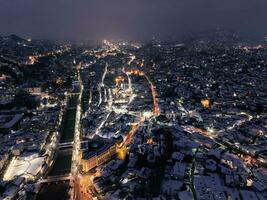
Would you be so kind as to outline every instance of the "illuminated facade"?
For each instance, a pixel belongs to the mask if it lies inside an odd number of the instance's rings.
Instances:
[[[96,140],[90,141],[83,147],[81,148],[83,149],[80,153],[80,159],[81,169],[83,172],[87,172],[96,167],[106,162],[112,158],[117,152],[117,148],[118,144],[122,142],[122,138],[114,139],[110,140],[99,138]]]

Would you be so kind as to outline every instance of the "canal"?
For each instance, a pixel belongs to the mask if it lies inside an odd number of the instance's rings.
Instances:
[[[60,150],[56,158],[56,160],[51,170],[48,175],[49,176],[58,176],[70,173],[72,157],[72,149],[67,149],[65,150]]]
[[[68,142],[72,142],[74,138],[75,124],[76,112],[78,99],[78,95],[74,95],[76,96],[71,96],[69,99],[67,111],[66,111],[63,123],[61,129],[61,134],[60,143]]]
[[[75,128],[76,112],[78,100],[78,95],[71,95],[68,102],[67,109],[64,115],[62,124],[61,129],[61,133],[59,143],[59,145],[63,143],[73,142],[74,138]],[[51,168],[48,173],[47,177],[60,176],[68,174],[71,172],[72,156],[72,147],[62,149],[58,149],[55,155],[55,160]],[[64,181],[60,182],[56,182],[48,183],[42,185],[39,194],[38,192],[37,200],[48,199],[68,199],[69,181]]]
[[[75,126],[76,112],[78,99],[78,95],[72,95],[69,99],[67,108],[63,121],[61,128],[61,135],[59,143],[73,142],[74,138]],[[71,148],[63,149],[58,150],[57,154],[56,159],[48,175],[49,176],[54,176],[63,175],[69,173],[70,173],[72,157],[72,146]]]
[[[38,196],[36,200],[65,200],[69,199],[69,197],[68,192],[70,188],[69,183],[69,181],[64,181],[66,182],[60,182],[48,183],[44,185],[43,186],[38,194]]]

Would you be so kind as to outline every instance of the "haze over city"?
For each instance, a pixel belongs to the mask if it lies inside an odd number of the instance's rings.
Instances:
[[[207,30],[213,30],[219,27],[223,29],[234,31],[241,34],[249,34],[258,37],[266,36],[267,28],[266,24],[267,14],[267,2],[264,0],[202,0],[198,1],[194,0],[170,0],[166,1],[160,0],[137,0],[133,1],[127,0],[116,0],[112,1],[102,0],[44,0],[14,0],[10,1],[4,0],[0,0],[0,35],[16,34],[28,38],[50,38],[71,39],[114,38],[137,39],[141,40],[145,39],[149,39],[155,36],[164,39],[179,39],[184,35]]]

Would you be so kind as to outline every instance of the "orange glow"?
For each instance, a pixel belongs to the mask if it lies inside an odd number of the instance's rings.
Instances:
[[[118,146],[117,147],[117,155],[119,159],[124,160],[128,152],[127,146],[130,144],[135,134],[142,123],[143,123],[144,119],[142,117],[138,123],[132,123],[131,128],[131,129],[128,134],[127,134],[125,139],[124,142],[123,142]]]
[[[59,54],[60,54],[64,51],[66,51],[70,50],[70,47],[67,45],[65,45],[64,48],[65,49],[59,50],[54,51],[41,54],[35,55],[33,55],[29,56],[27,61],[26,64],[32,65],[38,62],[40,60],[38,59],[42,57],[49,56]]]
[[[125,141],[124,142],[124,146],[128,146],[131,142],[133,138],[133,136],[134,136],[136,132],[139,127],[139,124],[135,123],[133,123],[131,127],[131,129],[127,135]]]
[[[63,81],[62,77],[60,77],[56,80],[56,84],[61,85],[63,84]]]
[[[125,80],[123,76],[118,76],[115,78],[116,86],[117,86],[123,82],[125,81],[123,80]]]
[[[151,81],[147,78],[149,82],[151,89],[153,98],[154,108],[154,113],[157,117],[158,116],[160,115],[160,111],[158,103],[158,97],[157,99],[156,95],[157,97],[155,87],[153,85]]]
[[[142,63],[141,61],[140,67],[144,67],[144,60],[142,60]]]
[[[117,157],[121,160],[125,160],[126,156],[128,152],[128,149],[124,146],[120,147],[118,147],[116,151],[117,151]]]
[[[239,155],[240,159],[249,167],[252,167],[257,165],[257,160],[251,156],[250,155],[240,154]]]
[[[154,142],[152,138],[148,138],[150,139],[147,139],[146,144],[153,145],[157,144],[155,143],[157,142]]]
[[[74,199],[85,200],[90,200],[94,199],[93,194],[95,191],[94,185],[92,181],[95,177],[97,177],[101,176],[100,172],[98,171],[96,171],[96,173],[88,175],[85,175],[79,176],[74,179],[75,197]]]
[[[233,162],[229,160],[224,160],[223,158],[222,163],[223,163],[229,167],[230,169],[235,170],[237,169],[237,166],[234,165]]]
[[[200,101],[202,102],[201,103],[204,108],[210,108],[211,104],[210,106],[210,100],[208,99],[204,99]]]
[[[98,58],[103,58],[109,55],[116,55],[117,52],[121,50],[118,49],[118,46],[106,40],[105,40],[102,42],[110,48],[106,50],[94,51],[92,51],[92,55],[96,56]]]
[[[38,56],[29,56],[28,59],[27,64],[32,65],[36,63],[37,61],[38,63],[39,58],[38,60]]]
[[[127,135],[121,147],[118,148],[117,152],[118,156],[120,159],[124,159],[125,158],[128,151],[126,147],[131,143],[134,136],[140,126],[144,121],[145,119],[142,117],[139,118],[141,119],[137,122],[132,124],[131,129]],[[160,111],[158,103],[158,100],[156,92],[155,87],[146,74],[142,71],[138,69],[129,69],[125,71],[127,72],[125,73],[130,74],[136,75],[143,76],[147,79],[148,83],[149,83],[153,98],[154,110],[154,115],[156,116],[160,115]],[[122,78],[117,77],[116,79],[120,80]],[[151,142],[151,144],[153,144],[153,140],[149,142]]]
[[[142,70],[136,69],[129,69],[125,71],[127,72],[126,73],[130,74],[131,75],[137,75],[144,76],[144,72],[140,71]]]
[[[202,134],[204,136],[210,137],[210,136],[214,134],[210,134],[212,133],[208,131],[200,128],[192,127],[188,127],[188,129],[187,127],[188,131],[193,132],[198,132]]]
[[[261,138],[263,138],[265,135],[263,131],[262,130],[258,130],[257,132],[257,136]]]

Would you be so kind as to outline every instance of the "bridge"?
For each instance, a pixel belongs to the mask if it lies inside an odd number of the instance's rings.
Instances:
[[[67,142],[59,143],[58,145],[58,149],[68,148],[72,148],[74,143],[72,140],[71,142]]]
[[[38,183],[48,183],[62,181],[68,181],[72,179],[72,177],[70,173],[68,174],[56,176],[49,176],[45,179],[39,180]]]

